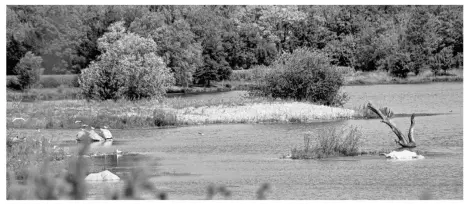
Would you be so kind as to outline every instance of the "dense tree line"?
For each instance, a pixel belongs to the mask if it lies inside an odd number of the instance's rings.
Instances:
[[[221,5],[199,6],[169,6],[165,5],[151,6],[28,6],[7,6],[7,74],[17,74],[15,67],[28,52],[42,58],[42,66],[45,74],[58,73],[80,73],[102,54],[97,41],[107,32],[110,25],[123,20],[123,27],[129,32],[146,39],[152,39],[156,44],[156,52],[173,74],[177,85],[187,86],[195,83],[209,85],[211,81],[228,79],[232,70],[249,69],[257,65],[270,65],[280,56],[300,48],[314,49],[327,55],[334,65],[353,67],[357,70],[370,71],[381,69],[387,70],[396,76],[404,77],[410,72],[419,73],[422,69],[429,68],[436,71],[462,66],[463,46],[463,6],[277,6],[225,6]]]

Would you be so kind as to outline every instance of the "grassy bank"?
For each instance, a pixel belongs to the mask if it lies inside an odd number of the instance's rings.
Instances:
[[[434,74],[428,70],[424,71],[418,75],[411,74],[405,79],[390,76],[387,72],[380,71],[368,72],[358,72],[346,67],[338,67],[339,71],[344,75],[345,81],[345,85],[365,85],[388,84],[413,84],[437,82],[463,82],[463,69],[453,69],[448,71],[446,75],[434,76]],[[50,100],[66,100],[83,99],[80,90],[77,86],[76,75],[44,75],[41,79],[38,87],[24,92],[14,91],[7,89],[7,101],[14,101],[19,98],[23,98],[23,101]],[[249,90],[249,87],[254,86],[256,78],[268,73],[268,68],[264,67],[261,67],[248,70],[234,70],[230,81],[213,82],[214,87],[184,87],[172,86],[167,92],[169,96],[174,96],[186,94],[209,93],[230,91],[233,90]],[[6,78],[13,78],[16,76],[9,76]]]
[[[163,101],[146,100],[137,102],[123,101],[86,102],[85,100],[39,101],[33,103],[7,102],[7,127],[22,128],[79,128],[80,124],[74,122],[78,120],[97,127],[105,125],[115,128],[130,128],[187,125],[223,123],[246,123],[279,122],[285,123],[292,122],[306,123],[318,120],[331,120],[349,118],[354,117],[355,111],[346,109],[322,106],[304,102],[299,102],[258,98],[218,99],[208,101],[188,100],[177,98],[169,98]],[[18,120],[12,121],[16,118],[22,118],[25,120]]]
[[[435,76],[431,71],[427,70],[423,72],[418,75],[414,75],[410,74],[407,78],[399,78],[390,76],[387,72],[378,71],[372,72],[352,72],[345,75],[345,85],[364,85],[387,84],[417,84],[421,83],[442,82],[463,82],[463,69],[453,69],[448,71],[446,75]]]

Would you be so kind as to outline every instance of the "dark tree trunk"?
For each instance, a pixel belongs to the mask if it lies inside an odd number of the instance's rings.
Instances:
[[[411,123],[408,134],[408,142],[402,132],[400,131],[392,121],[377,108],[375,107],[369,102],[367,105],[368,108],[374,112],[381,118],[383,123],[387,124],[396,135],[398,138],[398,140],[396,140],[396,143],[403,147],[407,148],[411,148],[416,147],[416,145],[413,134],[414,134],[414,127],[415,123],[414,119],[416,115],[412,114],[411,119]]]

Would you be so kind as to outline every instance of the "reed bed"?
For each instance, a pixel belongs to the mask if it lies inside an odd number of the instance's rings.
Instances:
[[[353,117],[356,111],[341,108],[337,108],[319,105],[303,102],[272,102],[270,103],[257,103],[234,106],[219,105],[217,106],[208,106],[196,108],[191,107],[178,110],[177,115],[178,119],[184,124],[201,124],[224,123],[251,123],[274,122],[295,122],[306,123],[321,120],[349,119]]]

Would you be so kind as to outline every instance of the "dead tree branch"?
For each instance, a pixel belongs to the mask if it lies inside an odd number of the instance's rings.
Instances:
[[[398,138],[398,140],[396,140],[396,143],[403,147],[411,148],[416,147],[415,141],[413,136],[414,128],[415,121],[414,120],[415,115],[413,114],[411,117],[411,124],[409,130],[408,139],[409,141],[406,140],[403,134],[396,126],[392,121],[370,102],[367,105],[367,107],[378,115],[382,120],[381,122],[382,122],[388,125]]]

